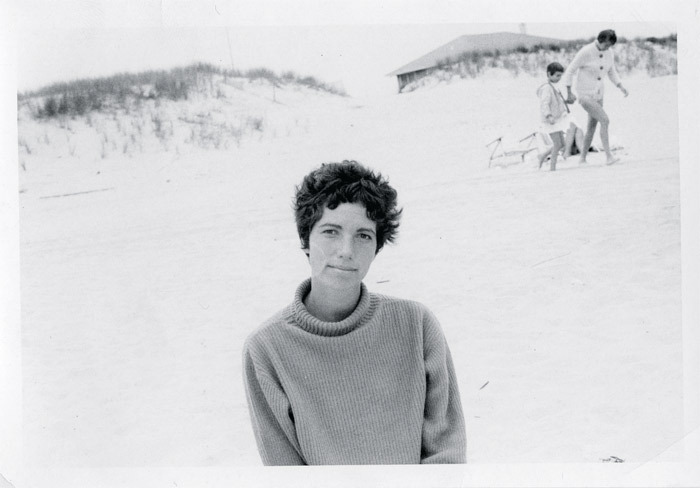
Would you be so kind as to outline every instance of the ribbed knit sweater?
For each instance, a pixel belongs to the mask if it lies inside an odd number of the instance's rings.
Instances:
[[[352,314],[340,322],[324,322],[312,316],[302,303],[312,284],[307,279],[297,289],[293,303],[266,321],[248,337],[244,347],[244,381],[253,429],[262,461],[266,465],[412,464],[425,463],[466,463],[466,438],[463,414],[451,355],[438,322],[426,307],[416,302],[369,293],[363,283],[358,304]]]

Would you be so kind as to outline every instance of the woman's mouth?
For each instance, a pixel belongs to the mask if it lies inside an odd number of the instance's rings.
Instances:
[[[328,267],[342,271],[353,272],[351,271],[356,271],[356,268],[343,266],[335,266],[331,265]]]

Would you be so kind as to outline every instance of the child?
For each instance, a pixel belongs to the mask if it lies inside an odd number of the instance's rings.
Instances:
[[[569,109],[562,95],[553,85],[559,82],[564,72],[563,66],[557,62],[553,62],[546,67],[547,72],[548,82],[540,86],[537,91],[540,102],[541,119],[543,124],[542,131],[548,134],[552,140],[553,145],[551,153],[547,153],[539,161],[540,169],[548,154],[551,156],[550,170],[555,172],[558,155],[560,151],[565,145],[563,133],[569,129],[570,122],[568,117]]]
[[[259,452],[265,465],[466,463],[466,442],[465,425],[450,351],[435,316],[421,303],[370,293],[362,281],[385,242],[394,242],[401,210],[397,209],[396,192],[382,177],[354,161],[325,164],[308,174],[296,191],[295,211],[298,234],[311,268],[311,277],[299,285],[292,303],[265,322],[247,340],[244,347],[244,378],[250,415]]]

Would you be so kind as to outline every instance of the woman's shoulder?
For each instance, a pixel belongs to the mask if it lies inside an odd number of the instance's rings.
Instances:
[[[597,53],[597,48],[595,42],[591,42],[582,46],[578,51],[577,54],[578,57],[585,56],[591,56],[595,54],[596,51]]]
[[[389,321],[398,323],[400,322],[404,327],[408,326],[421,335],[424,341],[434,342],[444,336],[442,331],[442,327],[437,317],[428,306],[418,301],[374,294],[378,297],[378,310],[380,314],[385,314]]]
[[[431,310],[423,303],[415,300],[402,298],[378,293],[373,293],[377,300],[378,306],[381,309],[407,312],[423,316],[433,316]]]

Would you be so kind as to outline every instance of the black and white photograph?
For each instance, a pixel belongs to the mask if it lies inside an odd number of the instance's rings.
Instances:
[[[2,202],[2,279],[0,488],[176,486],[697,486],[700,474],[692,461],[699,453],[698,357],[700,209],[697,149],[700,24],[697,1],[631,6],[628,2],[542,3],[240,1],[37,1],[2,6]]]

